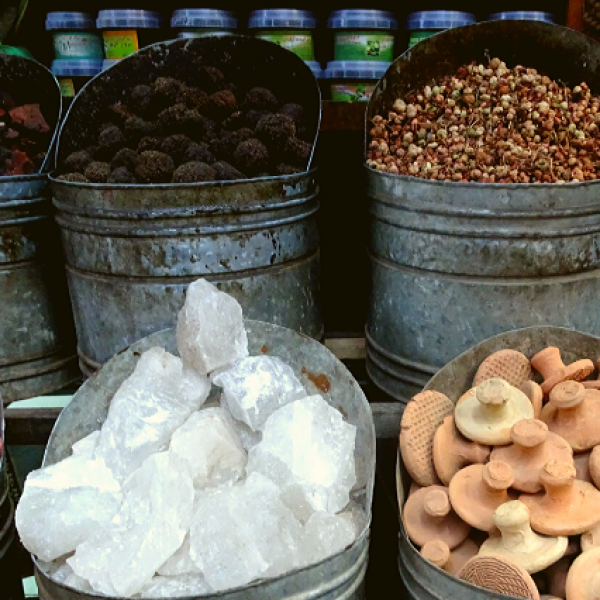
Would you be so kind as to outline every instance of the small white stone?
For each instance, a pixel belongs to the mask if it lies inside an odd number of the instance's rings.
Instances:
[[[314,511],[337,513],[349,503],[349,494],[356,481],[354,456],[356,428],[345,421],[339,411],[332,407],[320,396],[316,395],[286,405],[271,415],[265,424],[262,442],[250,450],[247,468],[247,473],[259,472],[276,483],[282,490],[282,498],[301,522],[306,522]]]
[[[192,597],[205,594],[209,594],[212,590],[201,574],[186,574],[177,576],[156,576],[141,590],[141,598],[168,598],[185,596]]]
[[[196,488],[221,485],[225,483],[233,483],[243,476],[247,459],[247,454],[225,414],[222,408],[207,408],[192,414],[185,423],[174,432],[170,446],[169,451],[177,455],[189,465],[193,479]]]
[[[24,547],[44,561],[51,561],[75,550],[78,545],[90,537],[100,528],[111,520],[119,508],[122,498],[120,491],[120,486],[102,460],[92,460],[79,456],[73,456],[54,465],[31,472],[25,483],[24,491],[16,511],[16,525]]]
[[[72,456],[82,456],[88,458],[92,458],[94,454],[99,438],[100,433],[98,429],[72,445]]]
[[[200,573],[199,569],[191,559],[190,554],[190,539],[189,534],[186,536],[182,545],[157,571],[159,575],[168,576],[176,576],[189,574]]]
[[[240,305],[233,297],[220,291],[206,280],[200,278],[188,287],[185,303],[179,314],[177,326],[177,341],[179,353],[185,364],[203,375],[231,364],[248,355],[248,343]]]
[[[337,515],[325,512],[315,512],[308,520],[305,527],[305,544],[306,542],[308,564],[312,564],[324,560],[348,547],[355,541],[357,533],[353,523],[341,515]]]
[[[228,370],[212,377],[213,382],[223,389],[222,403],[229,411],[234,418],[244,423],[253,431],[261,430],[269,416],[278,409],[289,403],[307,396],[306,390],[293,372],[292,368],[276,357],[266,356],[252,356],[240,360]]]
[[[125,380],[113,397],[106,420],[102,427],[95,455],[103,458],[118,480],[122,482],[142,464],[144,460],[168,444],[173,432],[186,421],[193,411],[197,411],[209,395],[211,384],[207,378],[183,367],[181,359],[170,354],[161,348],[153,348],[141,355],[132,375]]]

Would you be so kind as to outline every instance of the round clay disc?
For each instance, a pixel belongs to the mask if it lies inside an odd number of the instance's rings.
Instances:
[[[444,394],[429,390],[417,394],[407,405],[402,416],[400,436],[400,449],[403,461],[410,475],[417,484],[424,487],[439,484],[433,461],[433,441],[436,430],[442,424],[445,417],[454,414],[454,405]]]
[[[457,577],[473,585],[509,596],[520,598],[527,598],[531,600],[539,600],[539,593],[533,580],[526,570],[520,566],[506,559],[494,556],[476,556],[468,561],[461,570]]]
[[[526,381],[530,379],[532,371],[529,359],[522,353],[514,350],[506,349],[495,352],[487,357],[480,365],[473,380],[472,387],[476,387],[486,380],[493,378],[502,378],[514,387],[519,387]]]
[[[594,600],[598,597],[598,593],[600,589],[600,548],[595,548],[583,553],[575,560],[570,569],[567,576],[566,587],[566,597],[569,600]]]

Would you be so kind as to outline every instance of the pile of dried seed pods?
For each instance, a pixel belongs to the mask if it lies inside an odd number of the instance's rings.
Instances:
[[[594,96],[585,82],[572,88],[559,81],[554,81],[532,69],[520,66],[510,69],[499,58],[493,58],[487,65],[474,63],[460,67],[453,76],[447,76],[436,85],[428,86],[412,92],[404,99],[398,98],[387,115],[377,115],[372,119],[367,152],[367,165],[376,170],[434,180],[491,183],[563,183],[597,179],[600,175],[600,96]]]

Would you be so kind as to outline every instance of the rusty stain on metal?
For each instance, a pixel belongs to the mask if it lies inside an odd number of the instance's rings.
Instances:
[[[329,392],[331,388],[331,384],[329,378],[323,373],[319,374],[315,374],[303,367],[301,372],[306,375],[319,390],[325,393]]]
[[[268,351],[268,349],[266,345],[263,345],[261,348],[261,352],[264,354],[266,354]]]

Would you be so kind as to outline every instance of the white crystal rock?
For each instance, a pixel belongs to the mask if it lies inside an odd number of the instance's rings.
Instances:
[[[295,375],[291,367],[278,358],[269,356],[252,356],[240,360],[228,370],[217,375],[212,378],[213,382],[223,389],[222,403],[229,411],[234,418],[244,423],[254,431],[258,431],[262,429],[268,417],[278,409],[289,403],[307,396],[306,390]]]
[[[279,498],[279,491],[272,481],[255,472],[241,485],[208,490],[197,497],[190,533],[191,558],[203,573],[209,585],[217,591],[245,585],[258,578],[273,577],[293,569],[305,560],[301,555],[303,530],[301,525]]]
[[[320,396],[316,395],[296,401],[281,408],[271,415],[265,424],[262,441],[249,452],[247,473],[259,472],[273,481],[282,489],[282,498],[301,522],[306,522],[314,510],[337,513],[349,503],[349,494],[356,481],[354,453],[356,432],[356,427],[345,422],[339,411],[332,407]]]
[[[157,571],[158,575],[169,576],[176,576],[189,574],[200,573],[200,571],[196,565],[191,559],[190,554],[190,539],[189,534],[187,534],[182,545]]]
[[[166,576],[156,576],[141,590],[141,598],[165,598],[186,596],[191,597],[210,593],[212,590],[201,574],[187,574],[183,575],[170,577]]]
[[[228,482],[233,483],[243,476],[248,456],[222,408],[207,408],[192,414],[185,423],[174,432],[170,445],[169,452],[176,454],[190,466],[195,488],[221,485]]]
[[[90,537],[100,528],[111,520],[118,510],[122,500],[120,486],[102,460],[91,460],[84,457],[74,456],[48,467],[34,471],[27,477],[23,494],[17,508],[16,517],[16,525],[24,547],[44,561],[51,561],[75,550],[78,545]]]
[[[216,369],[229,365],[248,355],[248,343],[240,305],[233,297],[220,291],[206,280],[200,278],[188,287],[185,303],[179,314],[177,326],[177,342],[179,353],[185,364],[203,374],[209,373]]]
[[[305,530],[305,541],[307,552],[308,560],[307,564],[315,563],[325,559],[343,550],[354,542],[356,538],[357,532],[352,522],[342,516],[320,511],[313,513],[306,523]]]
[[[262,440],[262,433],[259,431],[253,431],[244,423],[235,419],[231,418],[231,422],[234,429],[245,450],[248,452]]]
[[[167,452],[151,455],[127,481],[123,487],[125,498],[119,512],[108,526],[78,547],[74,555],[67,560],[76,574],[89,581],[94,590],[109,595],[128,597],[141,591],[159,569],[182,545],[191,520],[194,497],[192,480],[187,468],[177,457]]]
[[[100,430],[97,430],[73,444],[72,449],[72,455],[83,456],[88,458],[92,458],[96,449],[100,434]]]
[[[132,375],[125,380],[113,397],[106,420],[102,427],[95,456],[103,458],[118,480],[123,481],[142,464],[144,460],[168,444],[173,432],[185,422],[192,412],[197,411],[208,396],[211,386],[207,378],[183,367],[181,359],[170,354],[161,348],[152,348],[141,355]]]
[[[88,581],[76,575],[68,563],[64,563],[51,575],[51,579],[56,582],[82,591],[93,591],[93,590]]]

